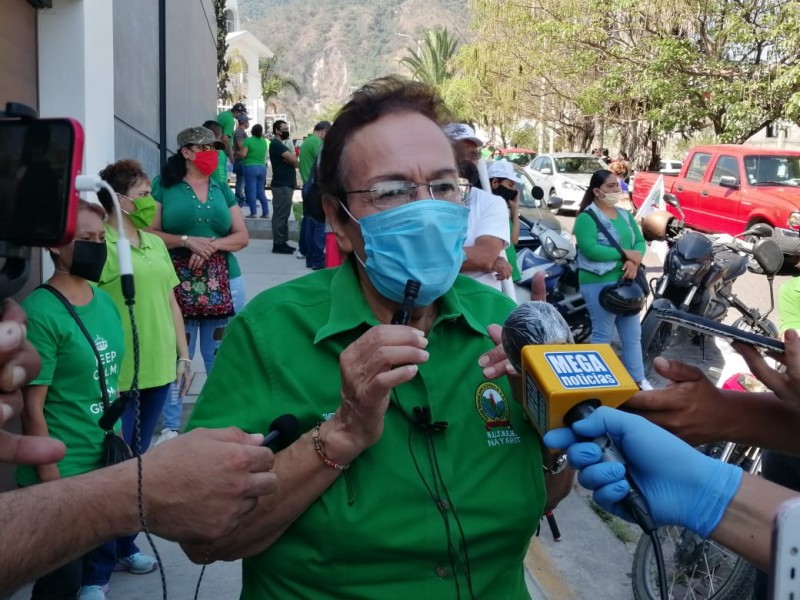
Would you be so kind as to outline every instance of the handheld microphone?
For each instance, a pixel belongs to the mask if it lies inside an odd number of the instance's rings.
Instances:
[[[276,452],[280,451],[295,441],[299,435],[300,423],[296,416],[289,414],[284,414],[273,420],[269,427],[269,433],[265,436],[261,446],[266,447],[275,442],[271,449]]]
[[[503,327],[502,343],[510,362],[523,377],[523,408],[540,436],[552,429],[573,424],[589,415],[601,405],[616,408],[637,392],[639,388],[608,344],[587,344],[575,345],[568,325],[556,308],[545,302],[532,301],[521,305],[511,312]],[[643,530],[649,532],[656,528],[644,498],[633,480],[626,476],[631,489],[623,504]],[[625,462],[622,455],[607,435],[592,440],[601,448],[604,461]]]
[[[411,319],[415,302],[418,296],[421,284],[418,280],[408,279],[404,291],[404,296],[402,308],[397,310],[392,317],[391,324],[395,324],[408,325]]]

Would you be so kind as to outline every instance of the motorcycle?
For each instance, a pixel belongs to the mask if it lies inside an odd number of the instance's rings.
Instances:
[[[576,343],[586,342],[591,334],[591,322],[586,304],[578,288],[578,272],[575,246],[572,242],[570,234],[561,230],[560,223],[547,211],[542,211],[548,213],[535,220],[520,215],[521,227],[520,242],[517,246],[517,266],[521,275],[520,286],[529,289],[534,275],[540,271],[544,272],[548,303],[553,304],[566,320],[569,325]],[[541,193],[540,201],[543,196],[541,188],[533,188],[534,197]],[[548,203],[551,207],[554,198]]]
[[[777,338],[777,327],[767,318],[774,307],[773,280],[783,263],[783,255],[777,243],[770,239],[772,228],[765,224],[758,224],[736,236],[710,236],[688,229],[683,221],[664,211],[656,211],[645,218],[642,225],[643,234],[648,241],[666,240],[668,248],[662,275],[649,281],[654,298],[642,322],[642,348],[645,365],[650,365],[671,343],[678,327],[657,318],[656,309],[677,309],[720,322],[724,320],[730,308],[736,309],[741,315],[734,323],[735,327]],[[771,307],[765,314],[744,304],[733,292],[733,282],[747,271],[751,257],[767,277],[769,283]],[[669,193],[663,198],[683,215],[677,199]],[[694,341],[702,341],[702,334],[694,333]],[[757,239],[755,244],[739,238]]]

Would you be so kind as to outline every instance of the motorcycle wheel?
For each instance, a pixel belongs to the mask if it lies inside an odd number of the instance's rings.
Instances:
[[[670,323],[658,319],[654,313],[650,312],[645,317],[641,325],[641,339],[643,362],[646,370],[650,368],[654,359],[662,354],[672,336],[674,326]]]
[[[774,338],[780,338],[777,326],[771,321],[767,319],[763,319],[755,323],[743,317],[740,317],[734,321],[733,326],[738,329],[763,335]]]
[[[756,574],[755,567],[742,558],[710,540],[703,540],[691,531],[671,526],[657,529],[665,560],[669,598],[673,600],[711,600],[745,600],[751,597]],[[633,594],[636,600],[660,600],[658,577],[651,539],[643,534],[636,547],[632,569]]]

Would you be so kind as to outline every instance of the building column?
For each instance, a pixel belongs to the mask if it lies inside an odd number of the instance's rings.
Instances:
[[[253,124],[258,123],[263,124],[263,114],[260,110],[261,88],[261,79],[259,69],[259,57],[257,52],[248,52],[245,54],[248,67],[247,78],[248,84],[247,97],[248,101],[247,105],[253,109],[249,114]]]
[[[107,0],[53,0],[53,8],[40,11],[38,18],[38,48],[40,117],[72,117],[82,124],[85,134],[83,173],[96,173],[114,159],[114,116],[113,3]]]

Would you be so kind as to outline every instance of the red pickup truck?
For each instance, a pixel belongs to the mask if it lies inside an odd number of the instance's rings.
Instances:
[[[683,162],[683,167],[677,176],[664,175],[664,192],[674,194],[679,200],[687,224],[699,231],[737,235],[756,223],[766,223],[776,228],[774,238],[780,245],[785,254],[797,257],[800,253],[800,152],[738,145],[710,145],[695,147]],[[659,173],[639,172],[636,176],[632,201],[637,208],[642,204],[658,177]]]

